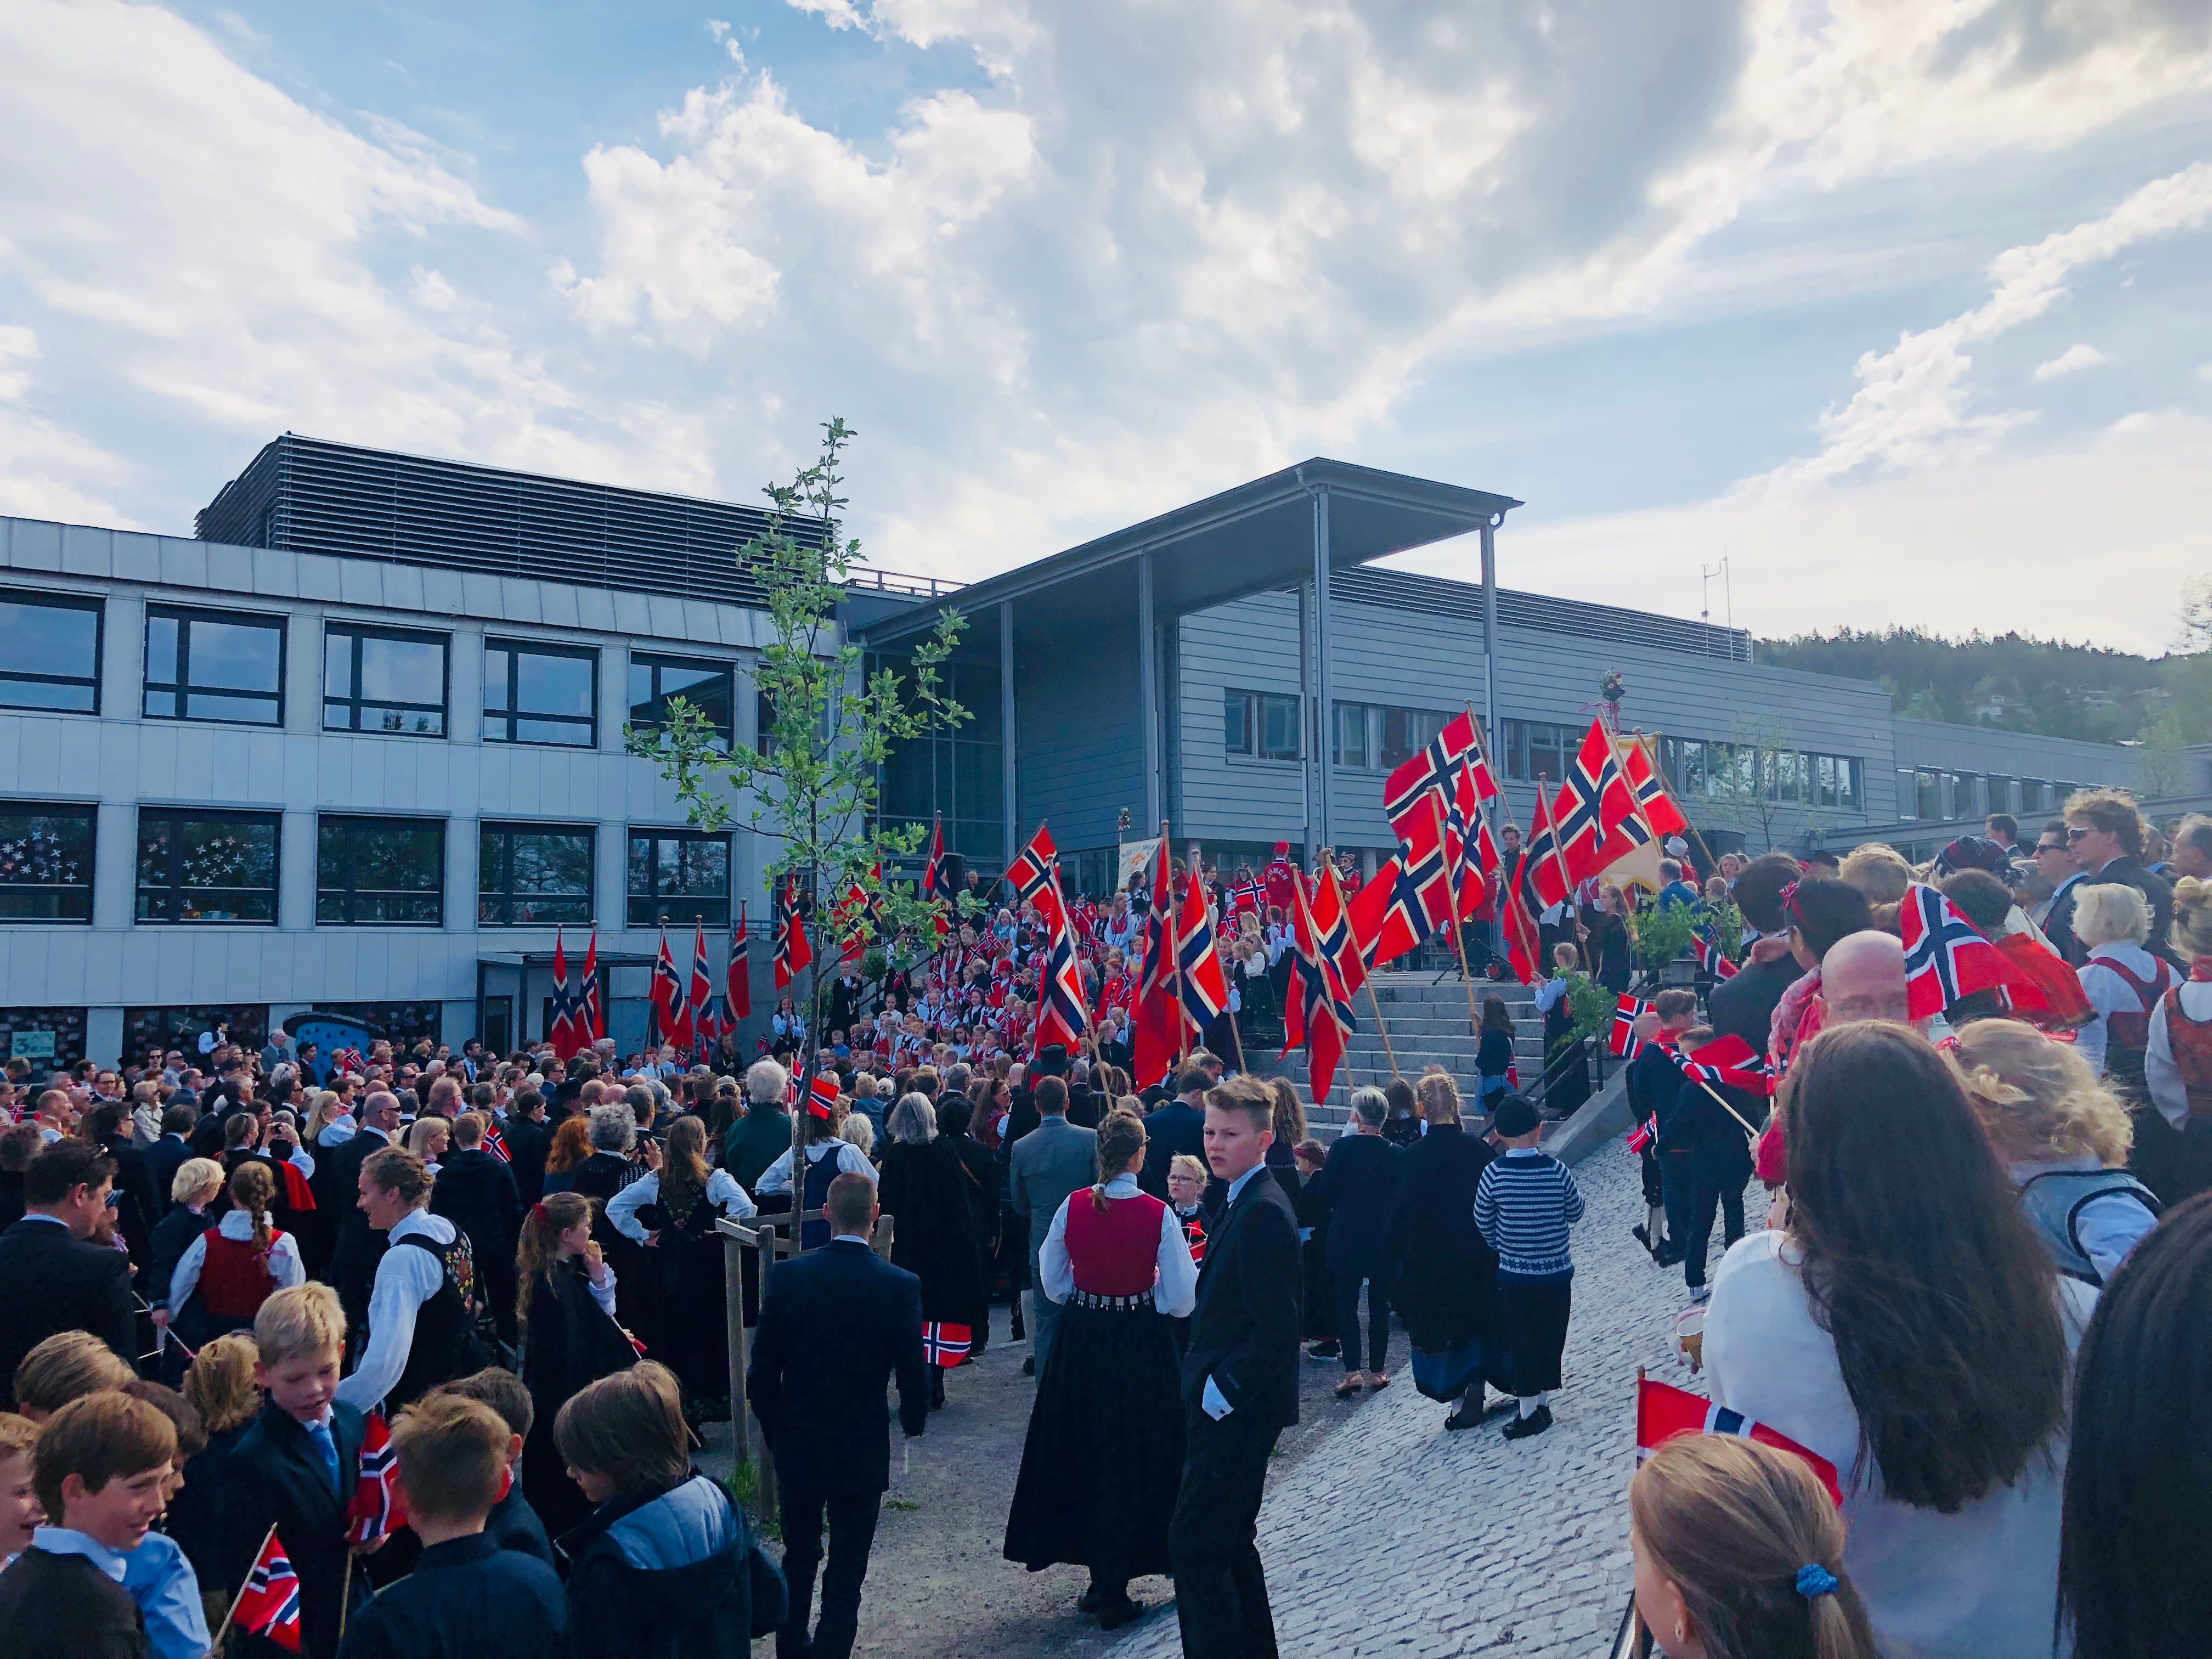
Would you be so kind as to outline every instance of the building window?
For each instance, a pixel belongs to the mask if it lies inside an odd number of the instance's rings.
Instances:
[[[435,927],[442,926],[445,826],[442,821],[326,815],[319,819],[316,922],[319,926],[368,925]]]
[[[730,836],[672,830],[632,830],[628,840],[627,876],[628,924],[634,927],[649,927],[664,921],[698,921],[713,929],[728,927],[731,918]]]
[[[325,730],[446,736],[449,639],[442,635],[331,623],[325,629]]]
[[[137,921],[142,923],[222,923],[276,925],[281,823],[277,814],[141,808],[138,816]]]
[[[1381,708],[1378,765],[1384,769],[1394,768],[1412,757],[1440,732],[1449,716],[1431,711],[1389,707]]]
[[[1916,773],[1916,816],[1922,820],[1940,821],[1943,817],[1940,775],[1933,771],[1921,770]]]
[[[149,718],[236,722],[273,726],[282,725],[284,657],[284,619],[152,606],[147,616],[143,712]]]
[[[1836,757],[1838,784],[1837,806],[1845,810],[1863,811],[1865,805],[1863,787],[1863,762],[1851,757]]]
[[[99,708],[98,674],[103,613],[100,601],[18,590],[0,590],[0,707],[97,714]]]
[[[596,743],[596,702],[598,653],[594,649],[487,640],[485,652],[483,741],[489,743],[518,743],[591,747]]]
[[[1338,702],[1334,706],[1333,763],[1339,767],[1365,768],[1370,764],[1368,710],[1366,704]]]
[[[732,739],[734,714],[734,680],[732,665],[728,662],[633,653],[629,668],[629,724],[640,732],[657,729],[666,723],[669,701],[680,697],[710,723],[719,741],[715,746],[726,750]]]
[[[1224,690],[1224,749],[1228,754],[1273,760],[1297,760],[1302,753],[1299,727],[1302,700],[1297,696],[1237,690]]]
[[[595,834],[591,827],[485,823],[481,829],[478,922],[484,926],[541,926],[589,924],[593,919]]]
[[[91,921],[96,807],[0,802],[0,921],[88,922]]]

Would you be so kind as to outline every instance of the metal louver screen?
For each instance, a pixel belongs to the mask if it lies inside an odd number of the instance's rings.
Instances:
[[[752,605],[763,604],[761,587],[735,561],[735,548],[767,528],[768,514],[759,509],[395,454],[287,434],[270,443],[195,520],[199,539],[354,558],[369,558]]]
[[[1500,589],[1498,595],[1499,625],[1747,661],[1753,657],[1748,633],[1630,610]],[[1370,605],[1398,611],[1480,621],[1484,600],[1481,586],[1367,566],[1335,571],[1330,586],[1335,601]]]

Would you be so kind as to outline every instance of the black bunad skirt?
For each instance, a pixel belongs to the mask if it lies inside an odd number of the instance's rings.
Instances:
[[[1003,1555],[1036,1571],[1053,1564],[1083,1565],[1109,1582],[1170,1571],[1167,1538],[1182,1473],[1184,1448],[1178,1355],[1168,1318],[1156,1311],[1150,1297],[1101,1299],[1078,1291],[1066,1302],[1040,1380],[1009,1517]]]

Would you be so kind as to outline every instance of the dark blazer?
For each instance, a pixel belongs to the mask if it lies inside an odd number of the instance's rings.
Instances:
[[[536,1121],[511,1113],[501,1132],[512,1158],[511,1170],[520,1204],[526,1208],[540,1200],[544,1194],[544,1167],[554,1131],[550,1123]]]
[[[182,1136],[166,1133],[143,1153],[164,1215],[172,1206],[171,1188],[177,1170],[193,1156],[191,1147]]]
[[[328,1183],[317,1201],[334,1210],[335,1219],[331,1267],[371,1269],[386,1249],[385,1236],[372,1230],[357,1204],[357,1183],[362,1164],[370,1154],[394,1143],[377,1131],[364,1128],[329,1152],[317,1171]]]
[[[2087,960],[2087,951],[2075,935],[2072,926],[2075,898],[2081,886],[2094,878],[2085,876],[2067,887],[2054,900],[2040,926],[2052,949],[2069,965],[2078,969]]]
[[[70,1659],[143,1659],[150,1650],[143,1617],[131,1595],[86,1557],[52,1553],[33,1547],[0,1576],[0,1659],[50,1659],[66,1654]]]
[[[165,1209],[166,1189],[157,1194],[146,1155],[132,1145],[127,1129],[101,1142],[102,1147],[114,1162],[113,1188],[119,1196],[116,1207],[118,1227],[127,1245],[134,1263],[143,1267],[149,1259],[152,1229]]]
[[[1138,1178],[1141,1189],[1164,1200],[1167,1197],[1167,1174],[1175,1155],[1186,1153],[1204,1159],[1204,1111],[1174,1097],[1144,1117],[1147,1144],[1146,1164]]]
[[[836,1241],[775,1266],[765,1285],[746,1378],[747,1393],[787,1486],[829,1496],[882,1492],[889,1487],[890,1437],[884,1385],[895,1373],[899,1386],[901,1424],[909,1437],[923,1432],[930,1399],[921,1345],[921,1289],[917,1276],[883,1261],[866,1244]]]
[[[1236,1413],[1250,1412],[1261,1422],[1282,1428],[1298,1422],[1299,1314],[1303,1284],[1298,1223],[1280,1184],[1262,1167],[1247,1182],[1209,1237],[1182,1366],[1182,1395],[1188,1407],[1200,1407],[1209,1376]]]
[[[1330,1148],[1323,1168],[1316,1179],[1316,1198],[1330,1206],[1331,1223],[1327,1260],[1332,1273],[1346,1277],[1365,1278],[1382,1275],[1388,1269],[1401,1184],[1403,1152],[1380,1134],[1363,1134],[1356,1131],[1342,1134]]]
[[[193,1242],[218,1221],[211,1210],[198,1214],[180,1204],[173,1206],[155,1226],[151,1236],[147,1291],[149,1300],[155,1306],[165,1306],[176,1266]]]
[[[1772,963],[1746,965],[1733,977],[1717,985],[1707,996],[1709,1023],[1717,1035],[1741,1036],[1757,1053],[1764,1054],[1769,1047],[1772,1013],[1789,988],[1804,973],[1794,957],[1786,955]]]
[[[522,1212],[516,1184],[507,1165],[482,1148],[453,1150],[441,1162],[431,1194],[430,1211],[451,1220],[468,1236],[478,1260],[514,1260]]]
[[[223,1590],[234,1594],[249,1571],[264,1538],[273,1523],[301,1583],[302,1652],[307,1659],[331,1659],[337,1650],[342,1595],[346,1594],[345,1511],[356,1487],[365,1419],[359,1411],[339,1402],[332,1407],[331,1430],[338,1456],[337,1480],[334,1483],[306,1427],[270,1403],[240,1437],[226,1467],[222,1506]],[[367,1592],[367,1574],[357,1571],[352,1576],[356,1606]],[[264,1644],[258,1651],[274,1653],[274,1646]]]
[[[411,1572],[388,1586],[352,1616],[341,1650],[346,1659],[537,1659],[564,1650],[568,1625],[567,1596],[550,1562],[502,1549],[487,1530],[424,1548]]]
[[[118,1250],[76,1238],[64,1225],[42,1217],[26,1215],[0,1234],[0,1286],[9,1287],[0,1297],[0,1407],[14,1410],[13,1375],[28,1352],[48,1336],[78,1328],[96,1334],[134,1369],[137,1357],[137,1314],[129,1258]]]

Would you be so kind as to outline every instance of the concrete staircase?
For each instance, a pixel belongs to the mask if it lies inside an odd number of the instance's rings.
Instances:
[[[1466,986],[1455,975],[1437,982],[1432,973],[1383,973],[1373,976],[1374,1001],[1363,991],[1354,1004],[1359,1029],[1348,1039],[1346,1060],[1326,1104],[1312,1102],[1302,1050],[1278,1063],[1272,1056],[1247,1055],[1261,1075],[1285,1074],[1295,1081],[1307,1105],[1310,1126],[1316,1138],[1328,1141],[1340,1132],[1349,1115],[1347,1103],[1353,1087],[1386,1084],[1394,1073],[1374,1017],[1378,1003],[1401,1074],[1412,1080],[1432,1064],[1441,1066],[1453,1077],[1463,1098],[1471,1102],[1480,1090],[1475,1062],[1479,1040],[1470,1018]],[[1542,1070],[1542,1024],[1528,989],[1515,983],[1476,982],[1475,1008],[1489,995],[1503,996],[1516,1023],[1517,1063],[1524,1083],[1533,1084]]]

